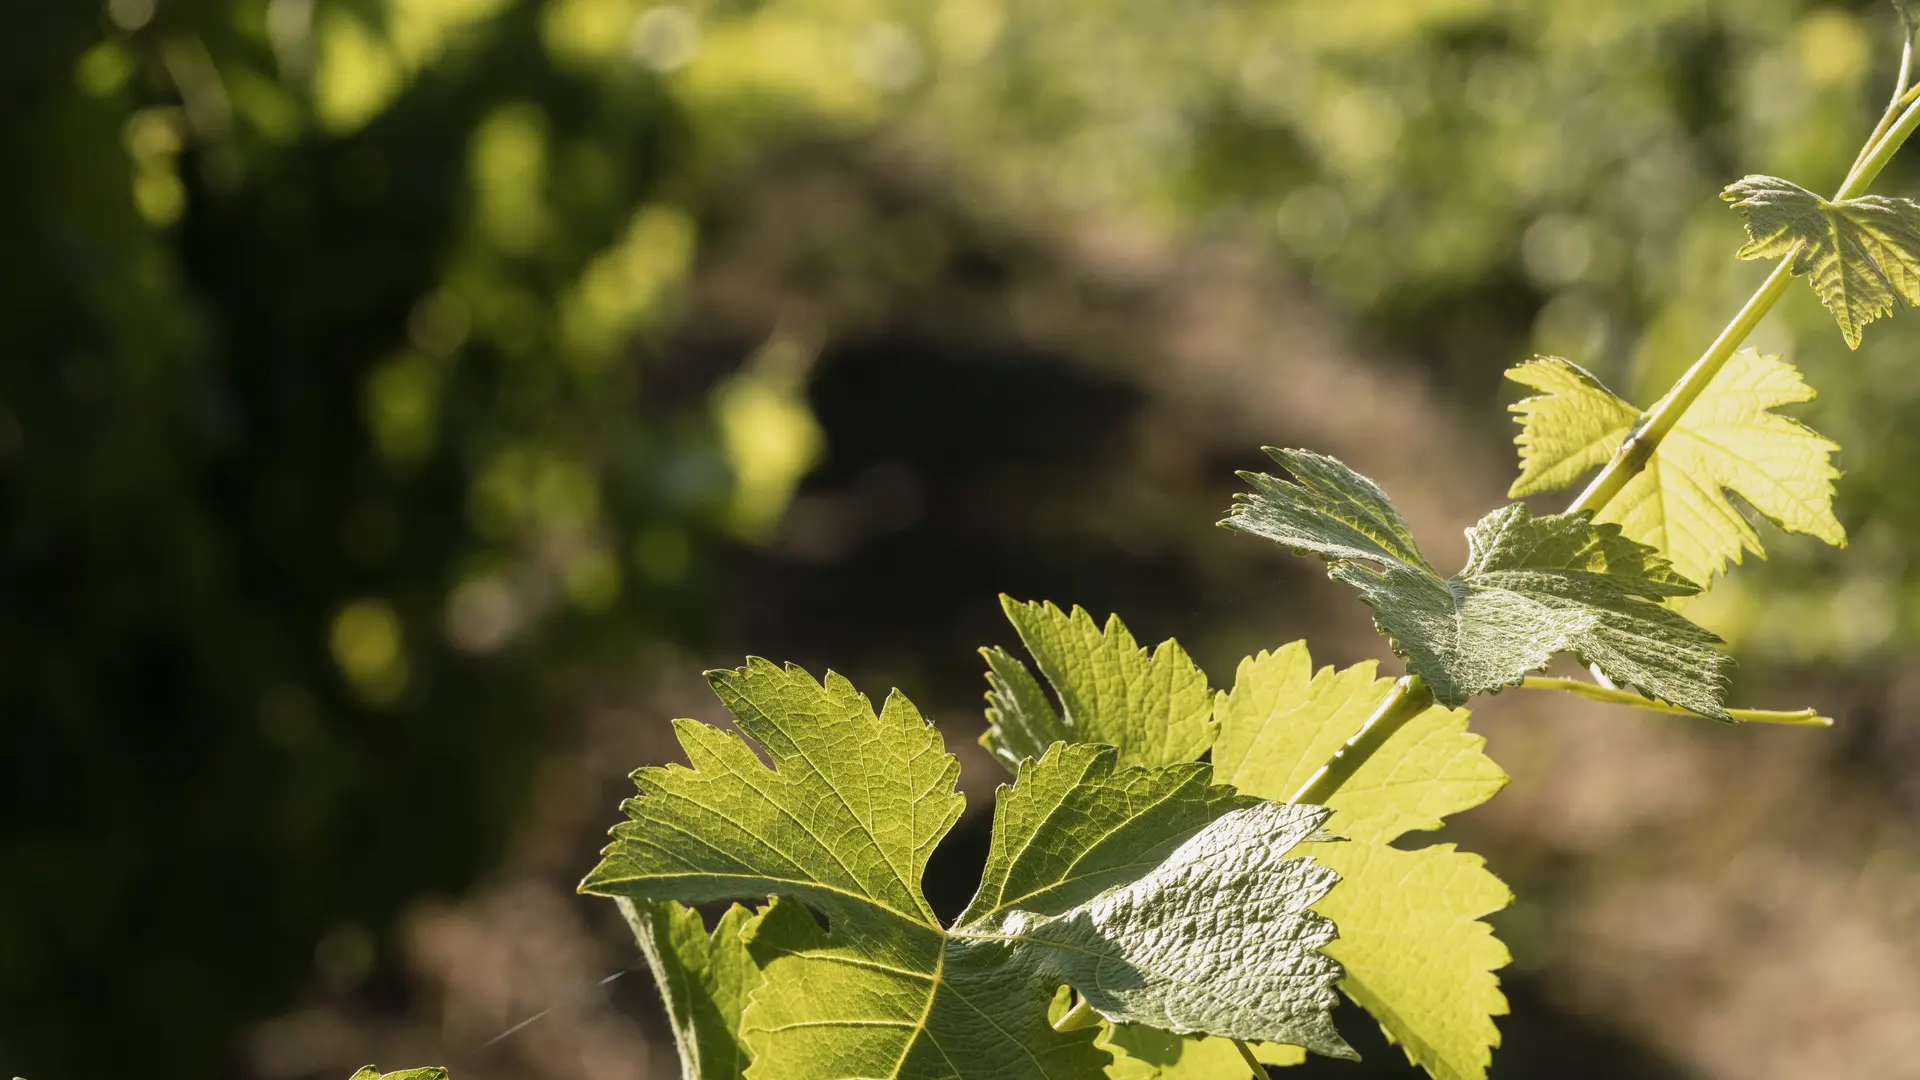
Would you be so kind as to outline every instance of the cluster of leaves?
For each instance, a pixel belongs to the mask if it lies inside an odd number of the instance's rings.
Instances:
[[[896,691],[878,711],[846,681],[759,661],[709,677],[740,728],[767,756],[771,768],[739,734],[683,720],[677,730],[692,767],[643,768],[634,778],[642,790],[583,891],[622,898],[658,971],[694,1078],[731,1077],[744,1058],[748,1077],[1100,1076],[1110,1059],[1090,1029],[1057,1030],[1048,1016],[1060,984],[1071,985],[1105,1018],[1351,1055],[1327,1017],[1340,967],[1319,949],[1333,939],[1332,922],[1310,910],[1337,878],[1313,859],[1287,856],[1300,842],[1323,838],[1328,809],[1266,802],[1213,783],[1209,766],[1194,761],[1143,765],[1113,746],[1062,743],[1021,762],[1015,782],[999,791],[990,852],[978,894],[952,927],[942,927],[919,889],[927,857],[961,813],[957,761],[943,750],[938,732]],[[735,908],[709,937],[693,913],[670,905],[758,895],[781,898],[752,913]]]
[[[1316,670],[1301,641],[1242,661],[1230,690],[1216,691],[1174,640],[1144,650],[1116,616],[1100,627],[1084,610],[1004,600],[1005,610],[1053,696],[1015,655],[989,648],[987,748],[1016,775],[998,790],[991,846],[978,894],[950,928],[936,920],[917,886],[929,853],[959,816],[958,764],[910,702],[895,691],[878,711],[844,679],[756,661],[709,677],[741,733],[683,720],[675,725],[690,765],[640,769],[624,821],[582,891],[616,898],[660,984],[688,1078],[1006,1077],[1171,1080],[1250,1075],[1235,1038],[1267,1065],[1296,1064],[1307,1051],[1352,1057],[1327,1015],[1335,986],[1378,1018],[1386,1035],[1438,1078],[1483,1078],[1506,1005],[1493,974],[1509,957],[1482,919],[1512,898],[1479,858],[1442,843],[1408,850],[1394,841],[1487,800],[1508,782],[1458,708],[1428,707],[1402,731],[1403,754],[1369,762],[1325,808],[1278,802],[1363,724],[1394,688],[1368,664]],[[761,894],[771,898],[753,910],[735,903],[709,929],[690,904]],[[1067,986],[1101,1018],[1097,1027],[1066,1024]]]
[[[1376,1016],[1389,1038],[1438,1078],[1484,1077],[1505,1003],[1493,974],[1508,957],[1482,918],[1511,899],[1480,859],[1443,844],[1407,850],[1394,841],[1489,799],[1508,779],[1467,730],[1467,711],[1433,704],[1406,726],[1397,756],[1370,761],[1325,808],[1281,802],[1394,691],[1370,664],[1315,670],[1304,642],[1243,660],[1230,690],[1216,691],[1175,641],[1141,649],[1117,616],[1101,628],[1084,610],[1005,600],[1006,612],[1052,693],[1008,650],[987,648],[990,727],[982,743],[1016,775],[998,794],[990,851],[978,895],[950,928],[939,925],[917,887],[928,853],[960,814],[956,763],[912,705],[896,691],[877,712],[847,681],[760,662],[709,676],[741,733],[681,720],[676,726],[691,767],[644,768],[603,859],[581,888],[618,899],[661,985],[689,1078],[909,1076],[1113,1077],[1117,1080],[1248,1075],[1236,1038],[1268,1065],[1297,1062],[1305,1051],[1352,1056],[1327,1016],[1335,986]],[[735,904],[709,931],[690,904],[761,894],[777,898],[753,910]],[[1066,986],[1100,1019],[1098,1027],[1062,1023]]]
[[[1337,924],[1341,935],[1326,950],[1344,968],[1339,988],[1377,1018],[1387,1036],[1438,1078],[1482,1077],[1499,1036],[1490,1018],[1507,1010],[1492,972],[1507,963],[1507,953],[1480,918],[1507,905],[1511,895],[1477,858],[1444,844],[1409,850],[1391,845],[1409,831],[1437,829],[1444,818],[1487,801],[1508,778],[1482,751],[1483,740],[1467,731],[1467,710],[1436,705],[1424,710],[1401,731],[1398,757],[1372,759],[1328,802],[1330,831],[1343,840],[1309,844],[1302,851],[1338,872],[1343,882],[1314,907]],[[1371,661],[1342,670],[1315,669],[1303,641],[1242,660],[1230,690],[1209,691],[1207,678],[1172,640],[1148,654],[1115,616],[1101,629],[1084,610],[1005,601],[1007,614],[1062,706],[1056,712],[1026,667],[1000,650],[985,650],[992,665],[986,746],[1005,761],[1022,733],[1049,729],[1067,741],[1114,737],[1125,716],[1174,716],[1173,701],[1197,695],[1207,704],[1185,724],[1190,734],[1173,752],[1157,737],[1125,741],[1143,764],[1209,750],[1216,778],[1261,799],[1285,799],[1360,728],[1392,691],[1393,680],[1377,678]],[[1236,1067],[1231,1048],[1216,1038],[1168,1039],[1137,1026],[1118,1026],[1107,1037],[1116,1059],[1108,1074],[1118,1078],[1223,1076]],[[1271,1065],[1298,1061],[1298,1054],[1267,1046],[1258,1056]]]
[[[1101,628],[1082,610],[1006,601],[1007,613],[1053,694],[1009,651],[989,648],[989,749],[1016,774],[998,793],[991,847],[978,896],[951,928],[935,921],[917,886],[928,853],[960,813],[956,763],[908,701],[896,692],[877,713],[848,683],[758,661],[710,677],[745,736],[685,720],[676,726],[692,767],[645,768],[605,857],[581,888],[618,898],[662,986],[689,1078],[906,1076],[1201,1077],[1248,1071],[1231,1039],[1248,1041],[1265,1063],[1297,1062],[1303,1050],[1350,1056],[1327,1016],[1334,985],[1378,1018],[1386,1034],[1437,1077],[1483,1077],[1505,1005],[1493,973],[1508,957],[1481,918],[1511,898],[1478,858],[1443,844],[1408,850],[1393,842],[1490,798],[1508,779],[1467,731],[1467,711],[1434,704],[1402,730],[1402,754],[1369,762],[1326,808],[1278,801],[1364,723],[1394,687],[1368,664],[1315,671],[1303,642],[1244,660],[1230,690],[1216,691],[1175,641],[1143,650],[1116,617]],[[733,906],[710,931],[688,904],[759,894],[779,897],[756,910]],[[1059,1025],[1065,984],[1102,1020],[1099,1029]]]

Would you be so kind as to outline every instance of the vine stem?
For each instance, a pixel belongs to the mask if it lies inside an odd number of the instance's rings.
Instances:
[[[1271,1075],[1265,1067],[1257,1058],[1246,1041],[1235,1039],[1234,1043],[1245,1062],[1251,1070],[1254,1080],[1270,1080]]]
[[[1361,727],[1288,801],[1292,803],[1324,804],[1386,741],[1410,720],[1435,703],[1431,691],[1419,676],[1411,674],[1402,678]]]
[[[1790,250],[1729,323],[1675,385],[1638,420],[1632,433],[1567,511],[1597,513],[1646,467],[1658,446],[1785,291],[1792,278],[1791,266],[1799,250]],[[1288,801],[1323,805],[1401,727],[1433,704],[1432,692],[1416,674],[1403,677],[1359,730]],[[1864,193],[1920,123],[1920,86],[1906,86],[1913,70],[1911,36],[1904,47],[1896,92],[1832,201],[1851,199]],[[1610,691],[1631,699],[1628,703],[1663,711],[1659,704],[1624,691]],[[1597,685],[1591,690],[1610,693]]]
[[[1563,691],[1606,703],[1624,705],[1664,714],[1692,716],[1696,715],[1688,710],[1649,698],[1629,690],[1617,689],[1578,679],[1537,676],[1526,676],[1520,685],[1525,689]],[[1805,727],[1832,727],[1834,721],[1810,708],[1795,711],[1728,708],[1727,713],[1739,721]]]
[[[1096,1026],[1101,1022],[1101,1018],[1093,1009],[1088,999],[1082,996],[1076,1002],[1069,1011],[1052,1024],[1055,1030],[1063,1032]]]

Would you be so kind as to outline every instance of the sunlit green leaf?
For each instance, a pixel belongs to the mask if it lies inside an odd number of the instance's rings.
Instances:
[[[1494,973],[1510,956],[1481,918],[1508,905],[1512,895],[1479,858],[1444,843],[1407,851],[1392,844],[1409,831],[1437,829],[1444,818],[1487,801],[1509,778],[1483,751],[1484,739],[1467,732],[1468,711],[1433,706],[1411,720],[1330,799],[1332,831],[1349,842],[1311,845],[1316,857],[1341,871],[1342,883],[1314,907],[1337,924],[1341,937],[1327,948],[1347,969],[1340,988],[1378,1020],[1387,1036],[1438,1080],[1482,1080],[1500,1036],[1492,1018],[1508,1011]],[[1288,798],[1361,726],[1392,690],[1393,680],[1375,678],[1374,663],[1315,671],[1304,642],[1242,661],[1232,691],[1218,698],[1220,736],[1213,752],[1219,773],[1255,795]]]
[[[1617,524],[1595,524],[1587,514],[1535,517],[1520,503],[1493,511],[1468,531],[1470,554],[1462,572],[1444,579],[1421,556],[1404,521],[1379,487],[1336,460],[1304,451],[1268,449],[1295,480],[1242,472],[1255,491],[1239,497],[1225,525],[1328,560],[1330,576],[1356,587],[1410,670],[1426,680],[1438,702],[1458,707],[1475,694],[1511,686],[1561,652],[1572,652],[1617,682],[1704,715],[1727,720],[1722,702],[1728,658],[1715,647],[1719,640],[1660,602],[1700,591],[1653,549],[1623,536]]]
[[[698,912],[672,901],[643,902],[621,897],[618,902],[653,973],[674,1032],[682,1069],[682,1080],[738,1080],[752,1059],[740,1032],[741,1016],[751,993],[763,979],[741,936],[754,914],[736,904],[723,914],[709,934]]]
[[[1736,253],[1742,259],[1777,258],[1793,253],[1792,273],[1808,277],[1825,306],[1832,312],[1849,347],[1858,347],[1863,326],[1892,312],[1896,299],[1912,305],[1920,302],[1920,203],[1901,198],[1865,196],[1833,202],[1786,180],[1756,174],[1730,185],[1721,195],[1744,215],[1750,241]]]
[[[447,1070],[441,1067],[423,1067],[382,1074],[376,1067],[370,1065],[360,1068],[349,1080],[447,1080],[448,1075]]]
[[[1209,767],[1192,763],[1157,769],[1121,768],[1111,746],[1063,746],[1021,764],[1015,784],[1001,789],[982,890],[950,931],[935,919],[919,887],[927,856],[959,815],[958,767],[934,730],[898,692],[878,712],[837,674],[818,684],[803,671],[757,661],[709,677],[741,729],[768,757],[765,763],[742,736],[687,720],[675,725],[691,765],[642,769],[633,776],[641,791],[582,891],[637,900],[697,902],[774,894],[788,898],[745,926],[742,936],[765,977],[740,1022],[754,1080],[844,1080],[861,1077],[1021,1080],[1078,1080],[1101,1076],[1110,1058],[1094,1045],[1095,1030],[1055,1031],[1047,1016],[1058,985],[1070,985],[1107,1019],[1301,1045],[1329,1054],[1350,1055],[1328,1017],[1339,968],[1319,950],[1334,936],[1332,924],[1308,910],[1338,879],[1320,865],[1285,853],[1320,832],[1327,810],[1257,801],[1208,783]]]
[[[1053,742],[1072,740],[1071,731],[1025,665],[1002,648],[990,647],[979,650],[988,663],[987,730],[980,738],[980,744],[991,752],[1010,770],[1016,770],[1021,760],[1040,757]]]
[[[1124,764],[1158,765],[1197,759],[1213,741],[1209,680],[1176,641],[1165,642],[1151,654],[1139,645],[1117,616],[1110,616],[1103,629],[1078,605],[1068,614],[1051,603],[1025,603],[1002,596],[1002,607],[1060,701],[1061,709],[1056,715],[1023,664],[1001,650],[989,650],[989,731],[982,742],[1009,763],[1034,754],[1055,740],[1070,738],[1120,747]]]
[[[1792,366],[1747,348],[1733,355],[1662,441],[1646,466],[1604,508],[1596,520],[1618,523],[1626,536],[1658,548],[1687,579],[1704,584],[1748,551],[1764,556],[1764,547],[1749,521],[1726,496],[1730,490],[1781,528],[1844,546],[1847,534],[1832,512],[1835,444],[1772,409],[1811,400],[1815,395]],[[1564,488],[1606,461],[1629,434],[1641,411],[1616,396],[1587,371],[1562,358],[1540,357],[1507,371],[1507,378],[1541,392],[1510,407],[1520,418],[1521,473],[1508,494],[1517,497]]]

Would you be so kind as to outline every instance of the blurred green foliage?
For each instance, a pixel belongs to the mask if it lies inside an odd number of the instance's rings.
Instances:
[[[1731,260],[1740,226],[1713,196],[1727,180],[1765,170],[1820,189],[1836,184],[1890,80],[1896,24],[1885,4],[1779,0],[1396,0],[1378,3],[1098,0],[108,0],[14,0],[0,19],[0,492],[0,1054],[47,1075],[205,1075],[229,1061],[235,1033],[315,976],[365,969],[397,904],[421,891],[458,889],[491,862],[527,790],[549,703],[578,665],[620,662],[649,640],[698,638],[713,540],[764,537],[822,442],[804,399],[811,345],[778,337],[716,386],[654,381],[717,189],[770,144],[876,133],[937,148],[974,205],[1028,215],[1037,207],[1257,238],[1373,334],[1491,403],[1501,369],[1529,348],[1569,355],[1640,398],[1690,360],[1765,270]],[[1758,656],[1855,661],[1920,631],[1920,578],[1905,556],[1920,522],[1920,429],[1902,419],[1920,387],[1897,320],[1846,355],[1813,297],[1799,289],[1758,343],[1788,352],[1825,396],[1806,418],[1847,447],[1841,513],[1857,543],[1845,570],[1813,547],[1781,543],[1774,574],[1735,576],[1707,612]],[[1903,191],[1913,171],[1896,165],[1881,190]]]
[[[0,203],[0,449],[6,526],[0,672],[0,864],[0,1056],[42,1073],[208,1075],[232,1060],[237,1025],[278,1008],[313,975],[363,976],[397,904],[413,894],[457,890],[492,863],[524,800],[554,694],[571,668],[700,629],[695,555],[727,521],[730,469],[701,402],[647,402],[638,384],[694,253],[695,222],[662,193],[684,173],[684,123],[649,74],[585,79],[548,59],[532,8],[116,3],[13,5],[3,17],[7,189]]]

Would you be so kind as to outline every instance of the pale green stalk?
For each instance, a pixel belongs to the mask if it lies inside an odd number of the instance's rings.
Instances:
[[[1783,259],[1712,344],[1673,388],[1639,419],[1631,436],[1622,443],[1606,466],[1570,506],[1567,512],[1599,511],[1646,467],[1657,447],[1791,283],[1791,265],[1797,248]]]
[[[1254,1080],[1270,1080],[1270,1074],[1265,1067],[1256,1057],[1247,1043],[1242,1040],[1234,1040],[1236,1047],[1251,1070]]]
[[[1788,253],[1703,354],[1662,398],[1643,416],[1606,466],[1567,510],[1598,512],[1644,468],[1661,442],[1790,285],[1796,249]],[[1405,723],[1433,704],[1431,693],[1416,675],[1402,678],[1359,731],[1292,797],[1291,802],[1323,804]],[[1904,48],[1896,92],[1833,201],[1854,198],[1864,193],[1920,123],[1920,86],[1906,87],[1912,72],[1912,39]],[[1657,703],[1623,691],[1613,691],[1632,703],[1658,707]],[[1766,722],[1792,722],[1775,718]]]
[[[1393,690],[1361,727],[1329,760],[1318,769],[1289,801],[1322,805],[1399,729],[1434,703],[1431,692],[1418,675],[1409,674],[1398,681]]]
[[[1093,1010],[1088,999],[1079,996],[1075,1004],[1053,1024],[1055,1030],[1064,1032],[1096,1026],[1101,1022],[1101,1017]]]
[[[1564,691],[1605,703],[1631,706],[1650,711],[1673,715],[1694,716],[1692,712],[1630,691],[1607,687],[1579,679],[1536,676],[1527,676],[1520,685],[1526,689]],[[1735,719],[1746,722],[1812,727],[1832,727],[1834,721],[1810,708],[1795,711],[1730,708],[1726,711]]]

